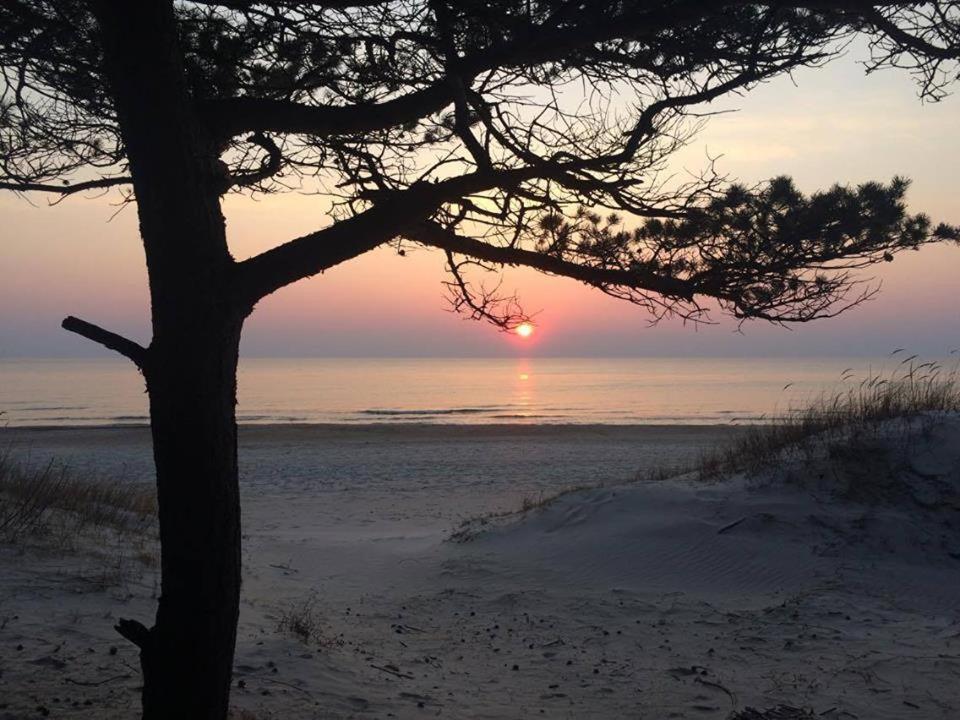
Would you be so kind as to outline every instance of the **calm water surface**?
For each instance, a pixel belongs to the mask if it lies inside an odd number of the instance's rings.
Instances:
[[[840,359],[619,358],[615,359],[307,359],[244,359],[240,366],[238,415],[241,423],[544,423],[665,424],[744,423],[782,412],[837,384],[842,373],[850,367],[860,377],[885,365],[884,360]],[[140,424],[147,420],[147,401],[141,376],[125,360],[19,359],[0,361],[0,419],[9,425],[95,425]]]

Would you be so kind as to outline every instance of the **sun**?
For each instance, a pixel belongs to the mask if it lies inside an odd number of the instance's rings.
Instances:
[[[516,334],[523,338],[528,338],[533,334],[534,330],[534,326],[528,322],[524,322],[517,326],[515,330]]]

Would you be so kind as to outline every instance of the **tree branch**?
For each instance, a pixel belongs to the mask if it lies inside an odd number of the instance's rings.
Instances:
[[[310,234],[295,239],[237,264],[234,299],[243,308],[250,310],[258,300],[286,285],[316,274],[373,249],[392,238],[397,233],[397,224],[386,207],[376,207],[359,215]]]
[[[131,340],[93,324],[73,316],[69,316],[62,321],[63,329],[77,334],[125,356],[136,364],[140,370],[144,370],[148,360],[149,354],[148,349]]]
[[[0,189],[18,192],[44,192],[58,194],[64,196],[92,189],[103,189],[132,183],[132,178],[124,176],[123,177],[105,178],[69,184],[56,185],[40,183],[0,181]]]
[[[149,645],[151,636],[150,630],[138,621],[130,619],[124,619],[120,618],[114,628],[119,634],[141,649],[142,651],[147,649]]]
[[[544,174],[543,168],[519,168],[500,170],[487,170],[460,176],[436,183],[417,183],[402,191],[377,193],[369,198],[377,204],[351,218],[288,242],[237,264],[234,298],[242,307],[251,308],[261,298],[292,282],[311,276],[368,251],[403,233],[410,223],[423,221],[445,202],[454,201],[466,195],[495,187],[507,187]]]
[[[306,7],[334,10],[342,10],[354,8],[375,6],[384,4],[387,0],[271,0],[268,5],[296,10]],[[234,10],[245,11],[264,4],[263,0],[191,0],[196,4],[208,6],[222,7]]]
[[[567,277],[595,286],[620,286],[655,292],[669,297],[689,300],[693,298],[694,289],[691,283],[666,276],[652,273],[591,266],[567,261],[555,256],[515,247],[500,247],[457,234],[434,222],[423,222],[415,225],[404,234],[419,243],[470,257],[482,261],[505,265],[530,267],[550,274]]]
[[[236,187],[247,187],[261,182],[268,179],[279,172],[283,166],[283,157],[279,146],[270,138],[262,132],[257,131],[246,140],[260,147],[268,153],[262,160],[260,168],[247,172],[233,174],[228,181],[228,185]]]
[[[196,111],[219,139],[229,138],[243,132],[259,131],[320,136],[345,135],[382,130],[423,119],[456,101],[456,82],[468,88],[471,80],[480,73],[499,67],[533,66],[615,39],[651,39],[664,29],[696,21],[716,10],[717,3],[700,0],[689,0],[675,7],[663,8],[650,7],[630,8],[601,20],[596,20],[574,32],[565,24],[530,26],[524,34],[510,42],[498,42],[456,60],[458,78],[453,82],[446,76],[428,87],[379,103],[344,106],[313,106],[294,101],[249,97],[250,96],[200,100]],[[747,0],[728,0],[731,5],[743,4]],[[789,5],[807,6],[816,3],[796,2]]]
[[[941,47],[933,44],[901,28],[872,8],[861,13],[865,19],[902,47],[909,50],[931,58],[942,60],[955,60],[960,59],[960,45],[949,47]]]
[[[297,102],[250,97],[240,97],[201,101],[197,113],[222,140],[246,131],[269,131],[281,133],[301,133],[319,136],[372,132],[419,120],[441,110],[452,101],[452,91],[446,81],[381,103],[349,106],[309,106]]]

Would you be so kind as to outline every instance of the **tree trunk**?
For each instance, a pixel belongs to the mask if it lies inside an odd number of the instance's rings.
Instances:
[[[147,375],[158,488],[161,549],[162,592],[155,624],[142,648],[144,720],[223,720],[227,714],[239,603],[240,579],[240,520],[235,413],[236,371],[240,326],[211,327],[204,337],[183,338],[183,343],[151,348],[152,368]]]
[[[144,674],[143,717],[147,720],[224,720],[227,712],[238,613],[240,581],[240,533],[235,412],[237,358],[242,323],[251,308],[242,306],[232,293],[236,266],[229,253],[219,199],[226,186],[217,148],[195,117],[186,82],[172,0],[93,0],[104,51],[104,60],[130,167],[150,283],[153,336],[142,365],[148,388],[158,488],[162,586],[155,626],[149,630],[135,621],[121,621],[117,630],[140,646]]]

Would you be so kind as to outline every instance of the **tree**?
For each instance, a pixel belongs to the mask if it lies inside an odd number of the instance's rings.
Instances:
[[[703,318],[706,298],[738,317],[797,323],[836,313],[866,296],[851,272],[922,244],[958,238],[958,230],[905,211],[906,181],[835,188],[806,198],[784,177],[754,188],[728,183],[711,169],[682,184],[664,176],[665,161],[693,133],[701,106],[796,68],[826,63],[855,35],[869,38],[873,68],[895,65],[916,73],[923,97],[938,100],[958,71],[960,8],[957,2],[865,2],[858,0],[624,0],[592,3],[568,0],[8,0],[0,8],[0,189],[64,196],[119,188],[137,208],[151,292],[152,338],[148,348],[71,316],[62,325],[131,359],[143,374],[148,389],[159,502],[162,594],[153,627],[124,619],[116,629],[141,648],[144,719],[226,717],[239,601],[240,540],[235,410],[238,345],[244,321],[261,297],[382,245],[431,247],[447,254],[451,299],[457,308],[509,330],[524,319],[516,303],[468,280],[468,273],[517,264],[578,280],[662,315]],[[240,263],[231,258],[220,200],[227,192],[277,192],[312,183],[335,199],[332,224]]]

